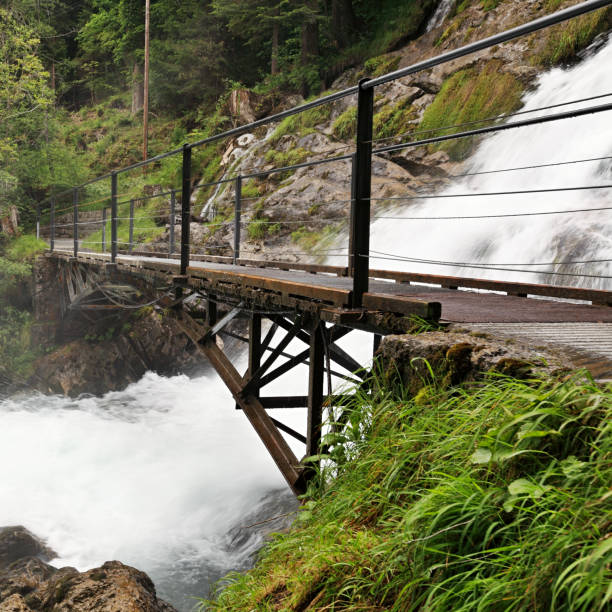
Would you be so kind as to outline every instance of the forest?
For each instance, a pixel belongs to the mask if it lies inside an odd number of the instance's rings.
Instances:
[[[276,100],[293,92],[306,96],[320,93],[347,67],[399,46],[417,34],[436,3],[432,0],[382,0],[376,3],[361,0],[152,0],[150,7],[151,32],[150,107],[153,119],[173,119],[174,131],[163,143],[164,148],[196,127],[214,129],[223,125],[209,125],[220,97],[234,87],[249,87]],[[142,122],[145,2],[141,0],[87,0],[83,2],[60,0],[13,0],[0,2],[0,162],[1,200],[18,204],[23,224],[29,225],[34,217],[31,202],[89,177],[92,169],[83,160],[81,142],[66,143],[65,126],[71,122],[71,113],[105,102],[117,105],[130,104],[135,123]]]

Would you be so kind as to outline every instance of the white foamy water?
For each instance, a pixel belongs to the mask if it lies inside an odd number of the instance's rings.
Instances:
[[[408,202],[389,213],[374,209],[373,214],[394,217],[375,221],[372,226],[371,245],[372,254],[371,267],[430,273],[606,288],[611,288],[610,278],[594,278],[603,276],[612,277],[611,262],[591,262],[586,264],[558,265],[558,262],[612,259],[612,211],[575,212],[566,214],[476,219],[407,220],[401,217],[473,216],[594,209],[612,206],[612,189],[603,189],[495,196],[475,196],[484,193],[612,184],[612,159],[575,164],[473,176],[454,180],[442,194],[470,194],[470,197],[440,198]],[[461,171],[471,173],[612,156],[612,112],[607,112],[501,132],[485,138]],[[601,50],[571,69],[554,69],[540,76],[533,91],[525,95],[523,111],[612,92],[612,43],[608,42]],[[501,269],[495,270],[388,260],[380,253],[445,262],[475,263]],[[612,96],[531,114],[527,118],[611,102]],[[544,272],[572,273],[579,276],[551,275]]]
[[[163,378],[151,373],[122,392],[109,393],[102,398],[71,399],[33,395],[0,401],[0,525],[22,524],[46,540],[60,555],[54,566],[72,565],[83,571],[114,558],[150,573],[160,591],[184,609],[189,609],[189,595],[207,596],[209,583],[244,565],[247,556],[254,551],[251,540],[237,550],[230,548],[225,534],[246,515],[256,511],[263,494],[286,489],[285,482],[242,412],[236,411],[230,395],[215,374],[191,380],[184,376]]]

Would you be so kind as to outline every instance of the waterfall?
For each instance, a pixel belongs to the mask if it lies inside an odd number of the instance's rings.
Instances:
[[[455,3],[455,0],[440,0],[440,1],[435,11],[427,25],[426,32],[428,32],[441,25],[445,18],[447,17]]]
[[[428,273],[610,289],[612,273],[612,255],[612,210],[582,211],[612,207],[612,190],[608,188],[534,193],[519,195],[483,196],[476,194],[612,185],[612,113],[606,112],[586,116],[500,132],[485,138],[459,173],[472,175],[455,179],[438,195],[449,196],[465,193],[467,197],[434,197],[424,200],[408,200],[390,211],[374,209],[371,239],[371,267]],[[559,103],[612,93],[612,45],[610,41],[573,67],[552,69],[539,77],[533,90],[524,95],[522,110],[531,110]],[[608,97],[534,113],[530,117],[611,102]],[[582,212],[509,217],[491,216],[578,210]],[[479,173],[544,164],[563,164],[545,167],[484,174]],[[410,219],[406,217],[477,217],[485,215],[490,218],[468,219]],[[386,259],[395,257],[442,262],[437,264]],[[595,161],[564,164],[586,159]]]

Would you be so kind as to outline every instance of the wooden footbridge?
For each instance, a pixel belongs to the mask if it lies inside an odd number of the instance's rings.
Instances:
[[[94,180],[110,179],[109,218],[103,221],[110,224],[110,253],[93,252],[81,234],[84,204],[78,200],[88,185],[80,185],[39,205],[39,219],[49,219],[48,227],[38,226],[51,243],[47,256],[58,261],[61,280],[65,282],[68,302],[82,303],[82,296],[100,288],[103,278],[112,283],[145,284],[158,290],[158,304],[174,310],[183,330],[214,367],[257,432],[293,491],[302,494],[312,470],[295,456],[283,434],[292,436],[305,444],[305,456],[317,456],[321,450],[321,434],[324,406],[343,407],[347,396],[325,393],[325,379],[334,376],[360,385],[366,377],[361,364],[338,345],[338,340],[355,329],[373,333],[373,351],[383,335],[403,332],[416,317],[426,320],[508,329],[515,325],[536,331],[539,324],[554,334],[552,325],[574,325],[572,334],[580,336],[580,325],[586,325],[592,338],[599,326],[608,333],[612,326],[612,291],[530,283],[520,283],[373,269],[369,249],[372,158],[403,147],[421,146],[448,139],[472,137],[483,134],[612,110],[612,103],[506,121],[448,135],[376,147],[373,137],[374,90],[377,86],[530,33],[612,4],[612,0],[592,0],[514,29],[373,80],[364,80],[357,86],[184,147]],[[196,148],[251,131],[264,125],[356,93],[358,98],[355,152],[220,180],[235,186],[234,241],[231,257],[216,257],[198,254],[191,239],[193,178],[192,153]],[[346,267],[240,258],[242,211],[241,187],[243,179],[346,159],[352,163],[348,254]],[[118,176],[149,164],[156,164],[173,155],[182,155],[182,189],[170,192],[170,220],[169,245],[165,254],[139,251],[133,240],[134,201],[129,201],[130,213],[119,213]],[[307,393],[281,397],[265,395],[265,387],[299,365],[308,364]],[[217,339],[225,335],[248,343],[248,369],[240,374]],[[307,408],[306,436],[296,431],[267,413],[276,408]],[[58,199],[66,194],[71,198],[72,232],[69,243],[57,237]],[[180,200],[181,238],[176,255],[173,230],[176,200]],[[130,239],[124,244],[118,238],[118,225],[125,218],[129,219]],[[248,318],[248,334],[238,333],[230,323],[238,317]],[[189,305],[198,299],[206,303],[205,316],[198,316]],[[304,350],[295,354],[286,353],[292,340],[304,342]],[[588,353],[588,342],[578,348]]]

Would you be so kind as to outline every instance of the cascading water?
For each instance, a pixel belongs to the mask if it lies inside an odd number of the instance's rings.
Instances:
[[[425,273],[493,278],[506,280],[603,288],[611,288],[612,268],[610,262],[612,258],[612,211],[602,211],[472,219],[408,219],[404,217],[458,217],[596,209],[612,206],[612,189],[598,189],[487,197],[476,194],[612,184],[612,126],[609,112],[510,130],[485,138],[461,172],[470,174],[520,167],[599,158],[595,161],[471,176],[454,180],[440,195],[470,194],[466,197],[432,198],[422,201],[415,200],[390,212],[375,211],[372,215],[392,218],[379,219],[372,224],[371,245],[371,267],[407,270]],[[579,64],[568,69],[556,68],[540,76],[535,89],[524,96],[524,111],[612,92],[612,45],[610,41]],[[610,97],[527,115],[529,117],[607,103]],[[454,266],[388,259],[389,255],[405,258],[469,265]],[[565,264],[560,262],[589,262]]]
[[[455,0],[440,0],[440,1],[435,11],[427,25],[426,32],[428,32],[441,25],[445,18],[447,17],[455,3]]]
[[[84,571],[113,558],[148,572],[156,584],[159,594],[183,611],[192,609],[195,596],[208,596],[209,585],[230,571],[243,568],[262,541],[262,535],[249,528],[229,537],[235,525],[257,522],[259,510],[266,518],[295,508],[295,502],[278,470],[242,413],[235,410],[229,393],[215,374],[191,380],[184,376],[165,378],[150,373],[124,391],[110,393],[101,398],[85,397],[75,400],[33,394],[0,401],[0,463],[3,467],[0,483],[0,525],[22,524],[47,541],[61,557],[51,562],[58,567],[70,565]]]

